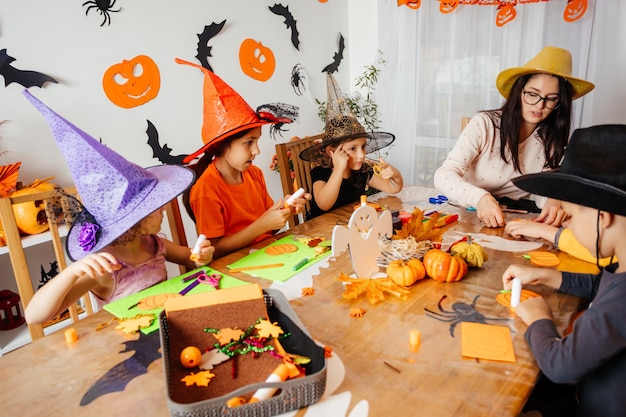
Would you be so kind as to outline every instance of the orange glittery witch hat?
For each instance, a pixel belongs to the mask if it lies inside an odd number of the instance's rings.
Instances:
[[[202,137],[204,145],[198,150],[184,158],[183,163],[187,164],[206,151],[209,147],[218,143],[227,137],[242,131],[267,124],[284,123],[292,123],[292,119],[277,116],[268,112],[255,112],[243,98],[231,87],[213,72],[199,65],[176,58],[177,63],[199,68],[205,75],[203,87],[204,99]]]

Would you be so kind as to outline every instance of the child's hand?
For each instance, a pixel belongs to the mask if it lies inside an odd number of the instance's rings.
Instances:
[[[550,225],[534,221],[523,219],[515,219],[506,224],[504,231],[514,237],[519,238],[523,236],[534,238],[541,238],[553,243],[558,228]]]
[[[87,255],[78,261],[71,264],[68,268],[72,269],[71,271],[75,276],[86,275],[92,279],[96,279],[108,273],[109,274],[113,273],[115,270],[119,270],[121,267],[117,260],[112,254],[105,252],[100,252]]]
[[[392,178],[397,175],[396,169],[392,166],[386,163],[383,158],[379,158],[379,163],[373,166],[374,172],[376,174],[383,178],[383,179],[388,180]]]
[[[213,255],[215,251],[215,247],[212,246],[210,240],[207,239],[200,243],[198,253],[192,253],[190,259],[194,262],[196,267],[200,267],[209,264],[213,259]]]
[[[563,222],[568,218],[568,214],[563,210],[559,201],[552,199],[547,199],[547,200],[540,214],[535,220],[539,222],[557,227],[562,225]]]
[[[550,308],[542,297],[531,297],[519,304],[515,311],[518,317],[524,321],[528,325],[529,325],[538,320],[543,319],[548,319],[553,320],[552,312]]]
[[[561,272],[550,268],[533,267],[525,265],[511,264],[505,271],[502,276],[503,288],[509,290],[512,288],[512,280],[519,277],[523,285],[530,284],[534,285],[541,284],[550,286],[554,288],[559,288],[561,283]]]
[[[291,209],[292,213],[300,213],[304,211],[306,202],[307,200],[311,200],[312,196],[308,193],[304,193],[301,197],[294,199],[287,207]],[[285,197],[285,201],[286,201],[292,196],[290,195],[286,195]]]
[[[263,225],[263,230],[277,230],[282,228],[287,222],[292,213],[290,208],[284,208],[284,203],[282,199],[280,199],[259,218],[259,222]]]
[[[338,169],[341,171],[347,168],[350,157],[347,152],[343,148],[343,143],[339,145],[331,152],[331,156],[333,165],[333,169]]]

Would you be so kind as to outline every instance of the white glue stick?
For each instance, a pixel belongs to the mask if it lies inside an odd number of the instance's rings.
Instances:
[[[198,258],[200,254],[200,249],[201,251],[200,245],[206,240],[206,236],[204,234],[200,234],[198,237],[191,254],[190,259],[195,262]]]
[[[264,382],[281,382],[287,380],[289,373],[289,368],[283,363],[281,363]],[[258,389],[250,399],[247,403],[252,403],[264,400],[270,398],[279,388],[274,387],[272,388],[262,388]]]
[[[512,281],[511,299],[510,302],[511,311],[514,312],[520,303],[521,297],[522,283],[520,278],[514,278]]]
[[[294,204],[295,200],[303,196],[305,192],[304,188],[300,188],[295,192],[285,201],[284,206],[285,208],[289,208],[290,206]]]

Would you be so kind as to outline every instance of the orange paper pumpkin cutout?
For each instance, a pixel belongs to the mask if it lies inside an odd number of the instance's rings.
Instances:
[[[503,293],[499,293],[496,297],[496,301],[505,306],[510,308],[511,295],[511,291]],[[530,298],[537,297],[541,297],[541,295],[533,291],[525,289],[521,289],[520,303]]]
[[[256,80],[264,82],[271,78],[275,69],[275,58],[271,49],[262,45],[262,43],[250,38],[243,41],[240,47],[239,52],[240,65],[243,72],[247,75]]]
[[[564,10],[564,20],[567,22],[572,22],[577,20],[581,18],[585,13],[587,9],[588,4],[588,0],[569,0]]]
[[[160,88],[160,74],[157,64],[149,57],[144,55],[140,55],[128,60],[124,60],[120,63],[115,64],[108,68],[103,77],[102,83],[104,91],[109,100],[119,107],[126,108],[132,108],[143,104],[151,100],[156,97]]]
[[[406,5],[408,7],[415,10],[416,9],[418,9],[421,5],[421,0],[398,0],[397,2],[398,6]]]
[[[516,15],[516,10],[512,4],[502,5],[498,6],[498,11],[496,15],[496,26],[501,27],[515,19]]]
[[[459,0],[440,0],[440,2],[439,9],[441,13],[445,14],[453,12],[457,7],[459,3]]]
[[[528,254],[530,260],[534,265],[544,267],[553,267],[558,266],[560,262],[558,258],[555,253],[544,251],[532,251]]]

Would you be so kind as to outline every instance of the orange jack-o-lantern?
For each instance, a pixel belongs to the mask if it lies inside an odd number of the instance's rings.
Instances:
[[[156,97],[160,88],[160,74],[157,64],[149,57],[144,55],[140,55],[128,60],[124,60],[120,63],[115,64],[108,68],[103,77],[102,83],[104,91],[109,100],[118,106],[124,108],[132,108],[143,104],[151,100]]]
[[[18,228],[21,233],[26,234],[37,234],[45,232],[49,227],[46,215],[44,201],[31,201],[15,204],[12,206]],[[41,182],[34,186],[23,188],[12,193],[10,197],[17,197],[54,189],[59,186],[45,182]]]
[[[572,22],[577,20],[581,18],[585,13],[587,9],[588,5],[588,0],[569,0],[564,10],[564,20],[567,22]]]
[[[262,43],[249,38],[243,41],[240,47],[239,52],[240,65],[243,72],[252,78],[259,81],[267,81],[273,75],[275,68],[275,58],[271,49],[262,45]]]
[[[416,9],[418,9],[421,5],[421,0],[398,0],[397,2],[398,6],[406,5],[408,7],[415,10]]]
[[[441,13],[445,14],[453,12],[457,7],[460,1],[456,0],[440,0],[440,2],[439,9]]]
[[[502,5],[498,6],[498,11],[496,15],[496,26],[501,27],[506,24],[515,19],[516,15],[516,10],[512,4]]]

